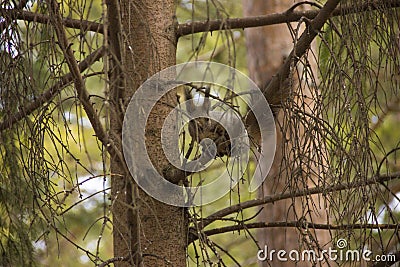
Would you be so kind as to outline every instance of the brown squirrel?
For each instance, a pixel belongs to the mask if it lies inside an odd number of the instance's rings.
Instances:
[[[254,144],[258,147],[261,136],[257,121],[253,113],[249,111],[246,116],[238,118],[238,115],[232,115],[234,112],[212,111],[210,100],[210,96],[216,98],[210,94],[210,87],[205,87],[203,88],[196,88],[196,91],[201,91],[204,95],[204,100],[201,106],[194,105],[193,97],[191,93],[192,89],[186,88],[185,91],[185,96],[187,103],[187,112],[195,119],[189,120],[189,132],[194,141],[198,143],[205,138],[211,139],[216,145],[216,157],[231,156],[231,150],[242,141],[235,142],[240,138],[240,133],[244,132],[243,127],[245,128],[250,139],[250,142]],[[224,126],[229,125],[232,137],[230,137],[227,130]],[[209,112],[213,112],[214,116],[215,120],[210,118]],[[199,116],[199,114],[208,115],[206,116]],[[223,101],[221,98],[219,101]]]

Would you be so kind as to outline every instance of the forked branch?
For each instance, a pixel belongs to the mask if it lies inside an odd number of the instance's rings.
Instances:
[[[263,91],[263,93],[271,107],[276,110],[289,94],[290,92],[290,87],[286,86],[290,73],[291,67],[296,65],[302,56],[306,53],[315,37],[319,34],[320,30],[332,15],[340,1],[341,0],[329,0],[320,10],[315,18],[310,23],[309,21],[306,28],[294,46],[291,52],[277,73],[277,74],[272,77],[271,81]]]
[[[58,43],[63,53],[70,71],[73,77],[74,82],[78,97],[85,111],[90,122],[97,137],[112,156],[118,157],[121,162],[125,162],[121,152],[114,145],[103,128],[98,115],[94,108],[80,72],[78,64],[75,58],[74,53],[68,40],[62,21],[62,19],[57,2],[54,0],[47,0],[49,7],[50,17],[58,39]]]
[[[220,20],[198,21],[179,24],[177,31],[177,37],[179,37],[195,33],[230,29],[240,29],[272,25],[285,23],[296,22],[302,18],[313,19],[321,12],[318,10],[293,11],[292,8],[284,12],[265,15],[242,18],[236,18]],[[337,16],[357,13],[374,10],[377,10],[379,6],[380,0],[376,1],[367,1],[363,4],[357,7],[351,6],[340,7],[335,9],[331,12],[331,16]],[[400,7],[400,0],[385,0],[385,6],[390,8]]]

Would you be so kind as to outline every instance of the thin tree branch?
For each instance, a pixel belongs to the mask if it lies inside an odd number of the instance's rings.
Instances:
[[[72,73],[69,73],[61,77],[60,77],[58,82],[43,93],[39,96],[32,102],[27,104],[20,108],[20,110],[14,114],[7,115],[0,124],[0,131],[7,129],[13,126],[17,122],[27,116],[31,114],[43,104],[47,102],[52,100],[57,94],[74,80],[74,77]],[[105,53],[105,47],[100,47],[100,48],[91,53],[91,54],[78,64],[79,72],[82,72],[89,68],[92,64],[99,60]]]
[[[323,194],[356,188],[362,186],[372,185],[381,183],[400,178],[400,172],[396,172],[391,174],[387,175],[374,176],[366,181],[362,181],[351,183],[339,184],[325,188],[323,187],[315,187],[294,192],[290,192],[282,194],[276,194],[271,196],[267,196],[261,199],[257,199],[248,201],[234,205],[218,211],[212,214],[208,217],[202,220],[199,224],[199,230],[204,228],[213,222],[230,214],[238,212],[243,210],[249,208],[282,200],[295,198],[297,197],[314,195],[315,194]]]
[[[121,64],[120,62],[122,53],[121,48],[121,42],[120,38],[122,31],[121,32],[120,9],[119,2],[115,0],[109,0],[106,2],[108,10],[108,19],[109,25],[107,26],[113,30],[106,33],[109,33],[110,49],[112,53],[116,58],[118,64],[116,64],[119,80],[118,78],[119,83],[123,80],[123,76],[121,75],[122,71],[119,64]]]
[[[200,21],[190,22],[182,24],[179,24],[177,31],[177,37],[179,37],[195,33],[210,31],[215,31],[223,29],[239,29],[264,26],[299,21],[302,17],[310,19],[314,19],[319,14],[319,10],[293,11],[292,8],[287,11],[281,13],[277,13],[265,15],[242,18],[236,18],[221,20]],[[375,1],[371,2],[369,1],[357,7],[351,6],[347,6],[334,9],[331,16],[338,16],[346,14],[351,14],[374,10],[378,9],[380,1]],[[398,0],[385,1],[385,6],[391,8],[400,7],[400,1]],[[221,27],[222,24],[225,27]]]
[[[98,265],[100,267],[104,267],[108,266],[113,263],[117,262],[121,262],[128,261],[131,259],[128,257],[124,257],[120,256],[122,257],[116,257],[109,259]]]
[[[125,162],[121,152],[116,147],[103,128],[97,113],[94,108],[87,91],[76,60],[72,49],[63,26],[61,14],[60,14],[57,2],[54,0],[46,0],[49,6],[50,18],[56,32],[58,43],[63,53],[70,71],[74,79],[74,82],[78,97],[84,109],[96,135],[99,140],[112,156],[117,156],[123,165]]]
[[[259,222],[244,224],[240,224],[234,225],[218,228],[208,230],[203,232],[204,235],[208,237],[214,235],[235,231],[247,229],[270,228],[300,228],[308,230],[312,229],[315,230],[346,230],[350,229],[354,230],[377,229],[385,229],[398,230],[400,226],[399,224],[347,224],[341,225],[323,224],[319,224],[302,220],[298,221],[291,221],[269,222]],[[190,231],[189,243],[190,243],[198,239],[197,233]]]
[[[210,31],[216,31],[221,29],[221,25],[226,25],[222,29],[240,29],[273,25],[291,22],[298,22],[301,18],[314,19],[318,14],[320,10],[294,11],[290,8],[289,10],[281,13],[277,13],[259,16],[255,16],[243,18],[235,18],[223,20],[198,21],[179,24],[177,31],[177,37],[179,37],[195,33]],[[14,9],[10,9],[0,8],[0,13],[5,14],[11,18],[28,21],[33,21],[46,24],[50,21],[50,17],[48,15]],[[91,31],[100,33],[104,33],[104,26],[100,23],[83,20],[64,18],[63,23],[66,27]],[[378,1],[373,2],[367,2],[356,8],[352,6],[343,7],[335,9],[332,13],[332,16],[338,16],[376,10],[379,8]],[[389,0],[385,2],[385,6],[392,8],[400,7],[400,0]]]
[[[329,0],[320,10],[315,18],[309,23],[286,60],[279,70],[277,74],[273,76],[270,82],[263,92],[268,102],[275,111],[280,107],[280,103],[290,94],[290,86],[286,86],[287,80],[290,74],[291,66],[295,66],[303,55],[304,55],[309,48],[311,43],[318,34],[337,6],[341,0]]]
[[[12,20],[22,20],[30,22],[35,22],[44,24],[48,24],[51,20],[50,16],[33,12],[27,11],[23,11],[19,9],[12,9],[0,8],[0,14]],[[78,29],[85,31],[90,31],[104,34],[104,29],[103,24],[90,21],[67,18],[62,18],[62,24],[67,27],[71,28]]]
[[[373,125],[372,123],[371,130],[375,130],[381,126],[387,116],[388,115],[392,112],[399,112],[398,108],[400,103],[400,96],[398,97],[396,97],[388,103],[387,104],[382,110],[381,114],[379,114],[377,118],[379,120],[374,124]]]
[[[10,24],[13,20],[13,18],[9,16],[6,15],[5,18],[5,20],[0,23],[0,33],[4,33],[3,32]],[[18,3],[18,5],[12,10],[21,11],[22,11],[23,7],[24,9],[25,7],[28,2],[28,0],[23,0]],[[0,10],[0,14],[2,15],[5,14],[1,11]]]

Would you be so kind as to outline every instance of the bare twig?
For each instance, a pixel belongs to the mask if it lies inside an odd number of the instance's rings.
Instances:
[[[199,224],[199,228],[202,229],[217,220],[230,214],[238,212],[245,209],[257,206],[264,204],[271,203],[282,200],[289,199],[297,197],[306,196],[317,194],[327,193],[351,189],[357,187],[370,185],[377,184],[400,178],[400,172],[398,172],[388,175],[374,176],[368,180],[352,183],[340,184],[324,188],[325,187],[315,187],[294,192],[290,192],[283,194],[276,194],[271,196],[267,196],[261,199],[252,200],[237,204],[218,211],[206,218]]]
[[[71,73],[69,73],[61,77],[60,77],[58,82],[39,96],[32,102],[27,104],[20,108],[20,110],[14,114],[7,115],[1,123],[0,121],[0,131],[7,129],[13,126],[17,122],[27,116],[31,114],[43,104],[47,102],[52,100],[60,91],[68,85],[73,82],[75,76]],[[104,55],[105,51],[105,47],[101,47],[92,53],[86,58],[78,64],[79,72],[82,72],[89,68],[92,64],[100,59]]]

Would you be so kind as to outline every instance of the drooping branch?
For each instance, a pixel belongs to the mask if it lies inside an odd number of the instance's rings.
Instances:
[[[108,136],[103,128],[98,115],[94,108],[87,90],[80,72],[78,64],[75,58],[74,53],[68,40],[62,21],[62,19],[57,2],[54,0],[47,0],[49,7],[51,23],[53,24],[58,39],[58,43],[63,53],[68,66],[73,78],[78,97],[84,109],[96,135],[100,141],[112,156],[116,156],[124,165],[124,159],[121,152],[115,146],[112,141]]]
[[[386,182],[395,179],[400,179],[400,171],[392,174],[376,176],[372,177],[365,181],[361,181],[353,183],[339,184],[325,188],[323,187],[315,187],[294,192],[290,192],[282,194],[276,194],[271,196],[267,196],[261,199],[257,199],[244,202],[234,205],[218,211],[206,218],[198,225],[201,230],[213,222],[226,216],[249,208],[254,207],[265,204],[272,203],[282,200],[289,199],[297,197],[308,196],[316,194],[325,194],[338,191],[347,190],[364,186],[372,185]]]
[[[272,77],[271,81],[263,91],[263,93],[271,106],[275,111],[279,108],[281,103],[290,93],[290,87],[286,85],[288,79],[290,75],[291,66],[295,66],[303,55],[306,53],[315,37],[316,37],[324,25],[332,15],[340,1],[341,0],[329,0],[320,10],[315,18],[311,22],[307,22],[308,25],[294,46],[291,52],[283,64],[278,71],[277,74]]]
[[[50,16],[33,12],[27,11],[23,11],[19,9],[12,9],[0,8],[0,14],[11,20],[22,20],[30,22],[35,22],[44,24],[48,24],[50,21]],[[90,21],[67,18],[62,18],[62,24],[67,27],[77,29],[84,31],[89,31],[101,33],[104,33],[104,29],[103,24]]]
[[[320,10],[294,11],[290,9],[284,12],[265,15],[242,18],[236,18],[221,20],[200,21],[184,23],[185,24],[179,24],[177,31],[177,36],[179,37],[195,33],[210,31],[215,31],[223,29],[241,29],[253,27],[257,27],[298,21],[302,18],[313,19],[319,14]],[[372,1],[374,2],[367,1],[367,2],[358,7],[350,6],[340,7],[333,10],[331,14],[333,16],[338,16],[347,14],[351,14],[374,10],[377,10],[379,1]],[[400,7],[400,0],[392,0],[388,1],[385,1],[385,6],[391,8]]]
[[[8,115],[6,117],[0,124],[0,131],[7,129],[13,126],[17,122],[33,113],[36,110],[41,107],[41,105],[47,102],[52,100],[58,93],[68,85],[73,82],[74,78],[73,73],[69,73],[61,77],[60,77],[58,82],[43,93],[39,96],[32,102],[27,104],[20,108],[20,110],[14,114]],[[79,72],[82,72],[89,68],[92,64],[99,60],[105,53],[105,47],[100,47],[100,48],[91,53],[90,55],[78,64]]]
[[[386,229],[395,230],[399,229],[399,224],[347,224],[341,225],[325,224],[321,224],[300,220],[298,221],[291,221],[269,222],[259,222],[243,224],[239,224],[212,229],[203,232],[203,234],[208,237],[214,235],[237,231],[248,229],[269,228],[301,228],[307,230],[313,229],[314,230],[346,230],[350,229],[354,230],[377,229]],[[190,238],[189,239],[189,243],[197,240],[199,235],[192,230]]]

